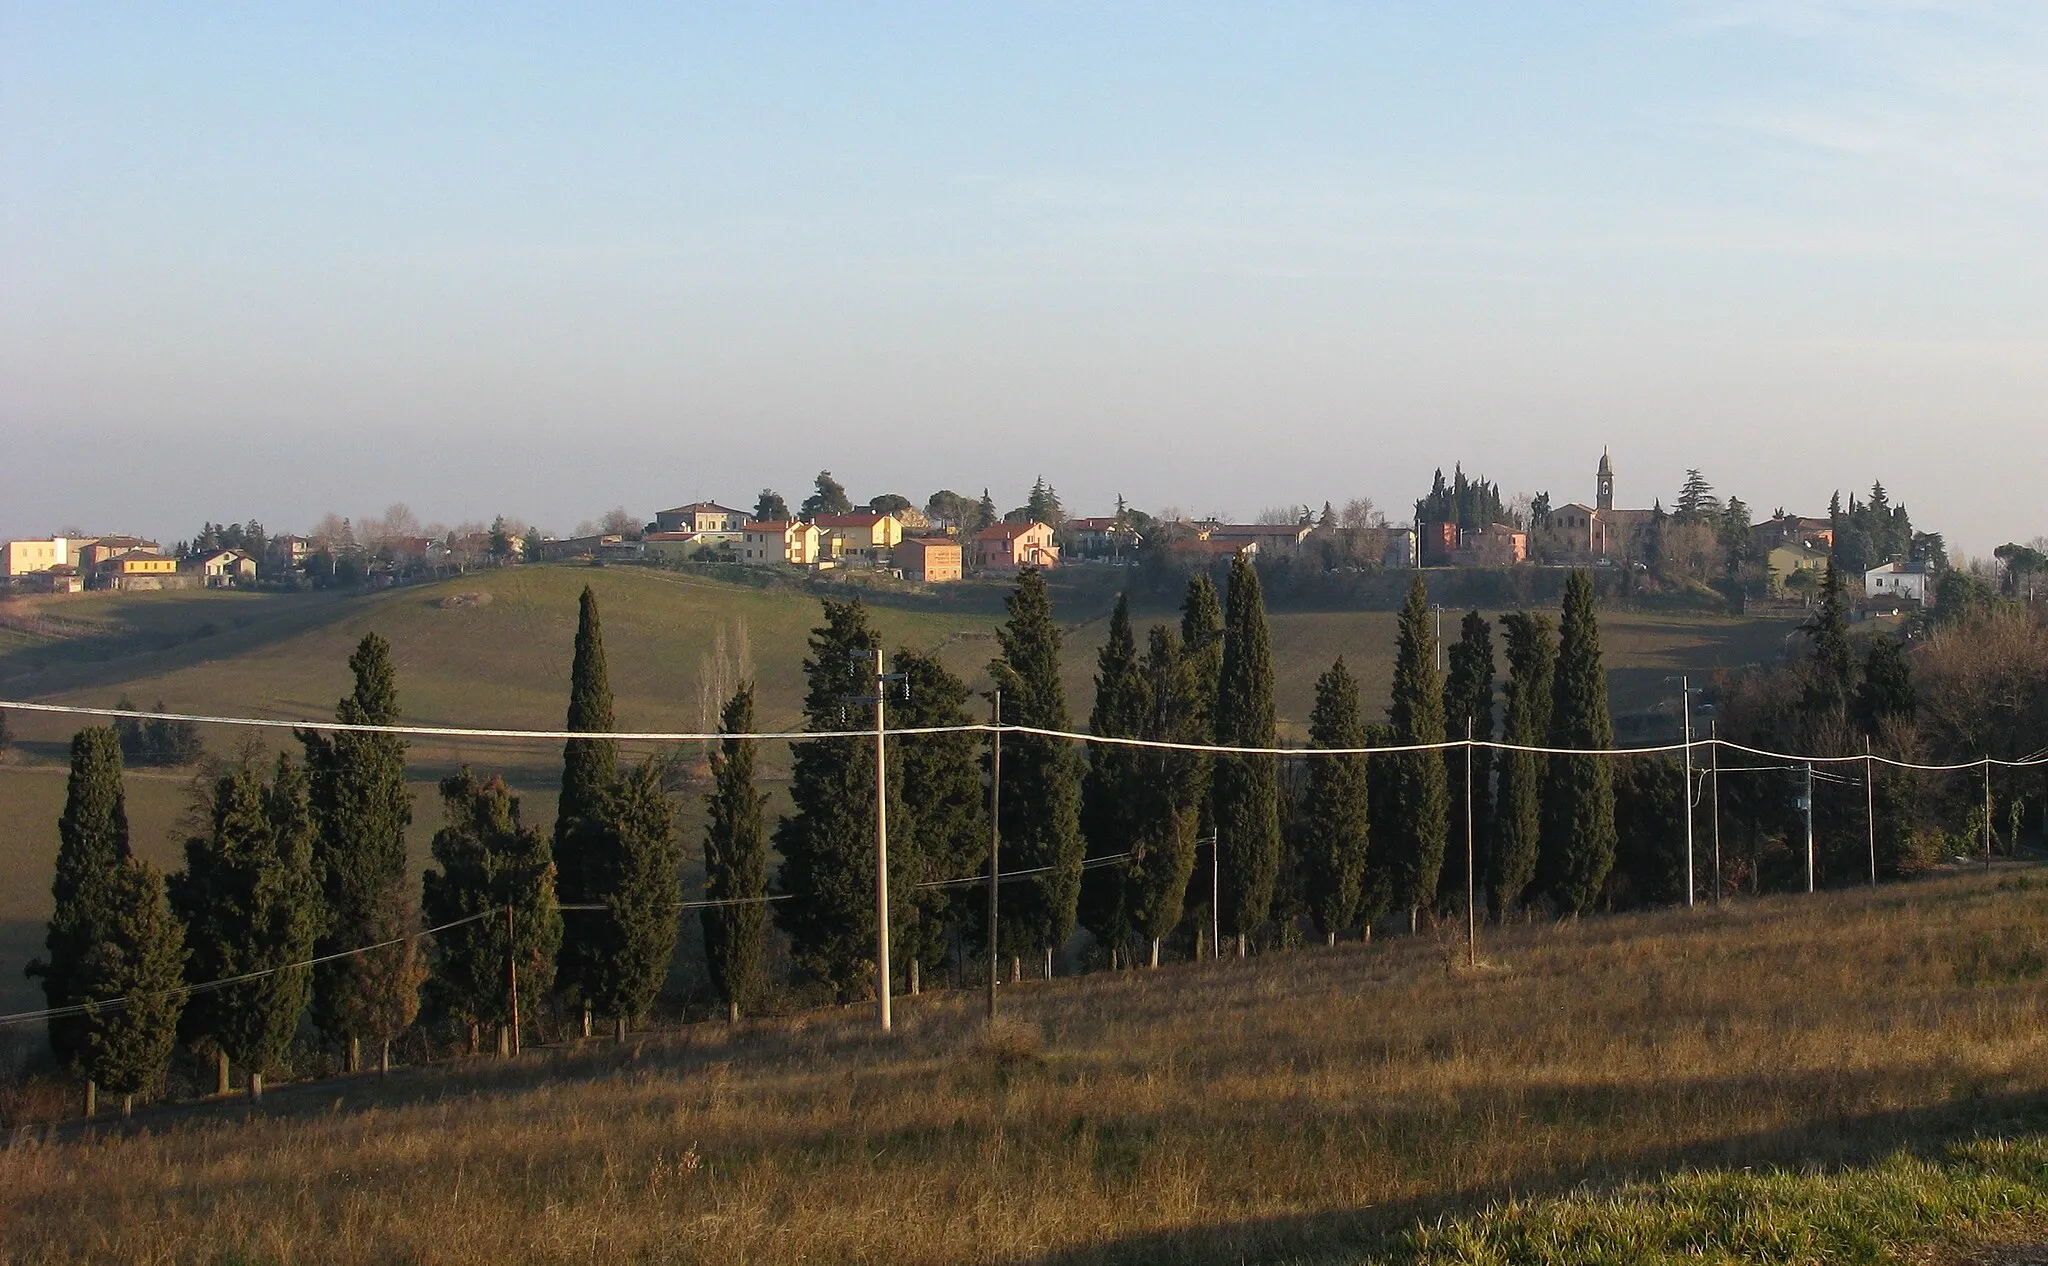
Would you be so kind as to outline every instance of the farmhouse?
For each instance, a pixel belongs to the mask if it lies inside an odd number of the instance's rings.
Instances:
[[[897,546],[894,553],[894,563],[906,578],[926,583],[956,582],[962,578],[962,551],[958,542],[943,536],[905,537]]]
[[[1045,523],[1033,521],[1024,523],[1005,522],[991,525],[981,530],[974,539],[972,564],[977,571],[994,574],[1010,574],[1027,567],[1055,567],[1059,561],[1059,548],[1054,542],[1054,530]]]

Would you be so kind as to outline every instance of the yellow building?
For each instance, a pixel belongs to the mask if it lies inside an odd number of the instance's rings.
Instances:
[[[820,560],[820,531],[811,523],[780,521],[757,521],[747,525],[742,533],[739,561],[747,565],[770,566],[780,564],[814,567]]]
[[[841,515],[820,515],[814,521],[821,534],[820,552],[823,559],[840,563],[858,561],[874,564],[881,562],[903,539],[903,524],[893,516],[869,512]]]
[[[9,577],[21,577],[48,571],[54,567],[72,565],[76,561],[72,541],[62,536],[44,539],[12,540],[5,543],[4,554],[0,554],[0,574]]]
[[[1825,550],[1813,548],[1796,541],[1790,541],[1779,545],[1769,551],[1766,557],[1769,591],[1774,596],[1785,596],[1799,583],[1794,580],[1801,573],[1810,573],[1816,587],[1831,555]]]
[[[179,561],[174,557],[149,553],[133,552],[105,561],[96,570],[97,583],[104,588],[137,590],[179,587]]]

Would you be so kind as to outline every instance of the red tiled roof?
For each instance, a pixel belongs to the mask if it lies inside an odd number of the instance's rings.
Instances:
[[[999,540],[1016,538],[1038,528],[1047,526],[1036,522],[1020,523],[1005,522],[991,525],[982,529],[978,535],[979,539]]]
[[[815,524],[821,528],[871,527],[890,516],[877,513],[868,512],[839,515],[819,515],[814,520]]]

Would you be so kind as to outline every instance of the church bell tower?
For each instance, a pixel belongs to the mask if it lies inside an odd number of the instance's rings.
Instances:
[[[1596,477],[1596,509],[1606,511],[1614,509],[1614,473],[1608,452],[1604,449],[1598,466]]]

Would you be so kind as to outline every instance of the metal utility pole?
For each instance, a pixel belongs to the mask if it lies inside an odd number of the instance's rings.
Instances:
[[[999,967],[998,942],[998,881],[1000,828],[999,824],[1001,735],[1001,691],[997,690],[991,693],[991,721],[997,728],[992,731],[990,806],[991,827],[987,892],[988,953],[987,1016],[990,1023],[996,1018]]]
[[[1866,787],[1866,817],[1869,853],[1869,883],[1874,888],[1878,882],[1877,856],[1874,809],[1874,767],[1870,739],[1866,737],[1865,777]]]
[[[1468,966],[1476,969],[1476,891],[1474,834],[1473,761],[1474,719],[1468,714],[1465,750],[1465,834],[1468,928]]]
[[[1710,751],[1712,794],[1713,882],[1713,900],[1717,906],[1722,899],[1721,850],[1721,836],[1718,806],[1718,720],[1710,723],[1711,746]]]
[[[1804,812],[1807,893],[1815,892],[1813,816],[1813,772],[1811,760],[1804,765],[1804,794],[1801,799],[1801,806]]]
[[[885,1034],[892,1028],[888,873],[885,744],[886,725],[885,706],[885,675],[883,669],[883,653],[878,643],[873,652],[876,780],[876,862],[878,1019],[880,1028]]]

